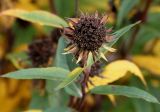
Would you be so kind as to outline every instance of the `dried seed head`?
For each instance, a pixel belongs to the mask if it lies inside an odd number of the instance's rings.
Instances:
[[[75,27],[74,33],[75,39],[74,37],[73,41],[81,50],[96,51],[100,48],[103,43],[104,41],[105,43],[106,29],[103,23],[99,23],[101,22],[101,19],[99,18],[97,18],[93,16],[83,16],[85,17],[81,17],[77,24],[75,24],[74,29]]]
[[[96,57],[100,54],[99,51],[99,49],[103,44],[107,42],[111,42],[113,40],[113,36],[108,34],[113,30],[105,28],[105,25],[108,18],[108,16],[100,17],[99,18],[98,13],[95,13],[95,15],[90,15],[92,16],[87,15],[83,15],[79,18],[70,18],[66,19],[69,21],[69,27],[67,27],[63,28],[63,33],[67,38],[70,42],[70,45],[64,50],[66,50],[66,54],[71,53],[73,53],[74,54],[76,59],[77,59],[77,63],[80,63],[82,67],[83,66],[85,65],[88,58],[89,53],[93,53],[92,54],[95,61]],[[102,57],[105,59],[103,54],[104,53],[101,53],[101,57]]]
[[[28,54],[30,59],[31,59],[33,66],[37,67],[42,66],[43,66],[47,65],[51,57],[54,53],[53,43],[50,38],[42,38],[44,39],[40,39],[35,41],[28,46],[29,51]]]

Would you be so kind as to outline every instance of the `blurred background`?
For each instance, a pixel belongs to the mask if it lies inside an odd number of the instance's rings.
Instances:
[[[89,13],[93,14],[96,10],[101,14],[109,14],[109,19],[106,27],[113,27],[113,32],[127,25],[135,22],[141,19],[141,24],[137,26],[132,30],[128,32],[121,39],[114,47],[117,49],[117,53],[115,53],[108,55],[109,61],[120,59],[126,59],[131,60],[138,65],[141,69],[148,84],[148,91],[159,99],[160,99],[160,0],[0,0],[0,12],[8,9],[17,8],[26,10],[30,11],[37,10],[43,10],[48,11],[57,15],[63,18],[68,17],[74,17],[79,15],[81,11],[85,13]],[[30,67],[30,63],[27,57],[22,53],[28,51],[28,47],[34,40],[44,38],[52,38],[55,48],[54,46],[53,54],[55,54],[57,44],[60,34],[58,29],[54,29],[50,27],[46,27],[31,23],[18,19],[4,16],[0,16],[0,75],[23,68],[27,68]],[[41,80],[18,80],[12,79],[0,78],[0,112],[15,112],[30,109],[36,109],[37,111],[46,108],[47,102],[44,89],[45,81]],[[103,111],[112,112],[160,112],[160,106],[157,104],[152,104],[141,100],[124,98],[125,97],[116,97],[108,99],[108,97],[102,96],[88,96],[86,99],[86,104],[84,108],[84,112],[90,112],[88,111],[97,112],[105,112]],[[145,89],[143,85],[136,77],[132,76],[133,77],[128,76],[113,83],[117,84],[122,84],[136,86],[139,88]]]

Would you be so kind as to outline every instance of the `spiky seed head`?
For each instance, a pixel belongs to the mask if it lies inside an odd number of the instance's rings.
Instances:
[[[96,57],[99,53],[99,49],[103,44],[107,42],[111,42],[113,40],[113,36],[109,34],[112,30],[105,27],[106,22],[108,18],[108,16],[99,17],[97,12],[95,15],[81,15],[80,18],[70,18],[66,19],[69,21],[69,27],[67,27],[63,28],[63,33],[67,38],[70,42],[68,47],[65,49],[67,54],[69,53],[73,53],[74,54],[76,59],[77,59],[77,64],[78,62],[82,63],[82,65],[86,64],[86,63],[88,56],[89,53],[92,53],[94,59],[96,59]],[[101,52],[101,56],[102,55],[104,59],[106,59],[104,55],[103,56]]]

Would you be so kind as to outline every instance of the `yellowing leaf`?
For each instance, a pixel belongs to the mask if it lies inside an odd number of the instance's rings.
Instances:
[[[111,63],[107,66],[105,67],[103,73],[102,71],[102,76],[105,78],[95,77],[94,77],[90,79],[93,83],[95,85],[93,86],[94,85],[89,84],[89,90],[93,88],[94,88],[94,86],[99,86],[108,84],[113,82],[123,77],[128,73],[126,72],[130,72],[132,73],[141,79],[141,81],[145,84],[143,85],[147,85],[145,80],[139,68],[133,63],[129,61],[125,60],[117,60],[119,61],[115,61]]]
[[[148,56],[144,55],[139,55],[135,56],[132,58],[135,63],[138,63],[136,64],[145,69],[146,69],[154,74],[159,75],[160,75],[160,57],[153,56],[149,55]]]

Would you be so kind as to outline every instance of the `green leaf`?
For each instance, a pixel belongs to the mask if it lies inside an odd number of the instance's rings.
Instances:
[[[9,9],[11,10],[7,10],[1,13],[3,15],[11,16],[15,17],[28,21],[42,25],[50,26],[60,28],[68,26],[66,22],[61,18],[54,14],[44,11],[36,10],[38,11],[27,11],[19,9]]]
[[[123,18],[127,16],[127,15],[131,10],[133,7],[139,3],[139,0],[123,0],[118,13],[117,22],[117,27],[119,28],[121,26]]]
[[[64,37],[61,37],[58,42],[58,45],[56,55],[56,60],[55,58],[56,63],[56,67],[60,67],[68,70],[72,70],[77,67],[78,67],[78,66],[74,60],[73,59],[73,55],[71,54],[66,54],[68,55],[61,54],[64,53],[64,49],[67,45],[67,42],[66,42]]]
[[[64,51],[64,49],[66,46],[67,45],[64,38],[62,37],[61,37],[58,42],[58,45],[56,53],[56,60],[55,58],[56,63],[56,67],[59,67],[69,70],[68,63],[67,65],[66,55],[62,54]]]
[[[32,92],[32,98],[29,105],[29,109],[43,109],[41,110],[49,108],[47,107],[49,106],[47,100],[48,102],[47,95],[48,94],[41,95],[43,94],[40,94],[39,90],[35,89],[37,90],[34,89]]]
[[[127,26],[117,31],[112,34],[115,38],[115,40],[109,43],[107,43],[104,45],[111,47],[117,42],[120,37],[121,37],[132,28],[136,25],[140,23],[140,21],[139,21],[135,23]],[[92,58],[93,58],[92,55],[89,55],[87,62],[87,66],[91,66],[94,62]],[[104,53],[104,54],[108,52],[107,50],[102,47],[101,46],[100,51]],[[97,59],[100,59],[100,55],[99,58]]]
[[[64,88],[67,93],[73,96],[78,97],[82,97],[82,93],[78,86],[74,83],[73,83],[68,86]]]
[[[109,94],[117,95],[121,95],[133,98],[138,98],[148,101],[148,102],[157,103],[159,104],[159,102],[155,97],[143,90],[133,87],[122,86],[116,85],[109,85],[105,86],[98,86],[91,90],[91,93],[104,95]]]
[[[64,79],[69,72],[70,71],[61,68],[55,67],[49,67],[47,68],[35,68],[23,69],[13,72],[8,73],[3,75],[2,77],[12,78],[17,79],[43,79],[56,80],[60,80]]]
[[[78,67],[76,68],[67,75],[67,78],[66,78],[59,84],[55,90],[58,90],[63,88],[70,84],[82,73],[83,69],[84,68]]]
[[[107,43],[105,44],[108,46],[112,46],[117,42],[120,37],[121,37],[132,28],[136,25],[140,23],[142,21],[137,21],[136,23],[132,24],[120,29],[120,30],[117,31],[112,34],[114,37],[115,35],[115,40],[113,42]]]

